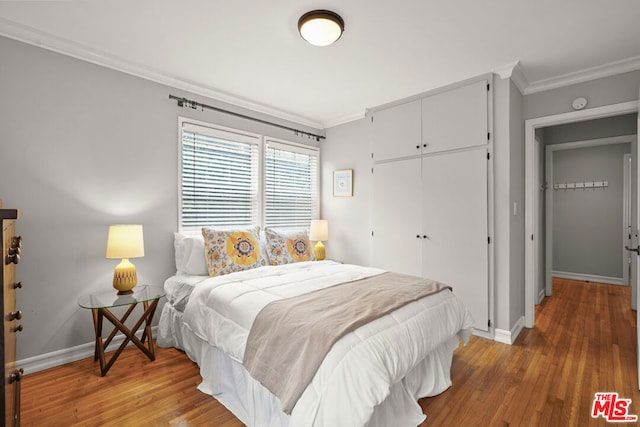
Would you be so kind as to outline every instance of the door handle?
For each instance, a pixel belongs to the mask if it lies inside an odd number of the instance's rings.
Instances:
[[[632,248],[627,247],[629,246],[625,246],[625,248],[627,251],[631,251],[636,252],[639,256],[640,254],[640,247]]]

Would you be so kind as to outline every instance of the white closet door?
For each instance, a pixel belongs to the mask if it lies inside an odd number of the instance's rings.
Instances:
[[[421,154],[421,101],[418,100],[377,111],[373,113],[372,132],[372,144],[373,160],[378,161],[399,158]]]
[[[421,173],[421,159],[411,159],[378,164],[374,165],[373,179],[374,183],[373,206],[373,240],[372,266],[400,273],[420,276],[421,272],[421,239],[415,237],[420,233]]]
[[[423,98],[422,103],[422,124],[423,132],[422,143],[428,145],[422,150],[426,153],[437,152],[480,145],[486,145],[488,141],[488,99],[487,80],[481,81]]]
[[[422,276],[451,285],[455,294],[462,300],[472,313],[477,329],[485,331],[489,330],[488,248],[487,149],[483,148],[472,150],[425,157],[422,161],[423,191],[423,232],[427,237],[422,240],[423,250],[423,263]]]

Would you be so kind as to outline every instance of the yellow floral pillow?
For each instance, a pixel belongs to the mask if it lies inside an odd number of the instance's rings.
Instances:
[[[267,263],[260,246],[259,233],[259,227],[252,227],[241,230],[223,230],[206,227],[202,229],[205,246],[205,253],[208,271],[210,276],[216,276],[258,267],[267,265]]]
[[[267,245],[267,249],[270,265],[277,265],[303,261],[308,261],[314,259],[312,250],[307,231],[277,231],[266,227],[265,234]]]

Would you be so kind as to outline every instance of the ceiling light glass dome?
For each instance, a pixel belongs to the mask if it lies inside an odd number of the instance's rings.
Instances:
[[[298,22],[298,28],[302,37],[311,44],[317,46],[326,46],[332,44],[340,38],[344,30],[344,22],[340,16],[333,12],[326,10],[314,10],[303,15]]]

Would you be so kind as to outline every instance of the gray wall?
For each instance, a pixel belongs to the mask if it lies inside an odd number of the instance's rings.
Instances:
[[[587,108],[637,100],[640,83],[640,71],[636,71],[533,94],[522,96],[511,82],[496,79],[494,87],[494,235],[495,239],[494,280],[494,291],[496,328],[509,331],[524,313],[524,249],[525,245],[524,226],[524,140],[523,132],[524,120],[573,111],[571,101],[579,96],[586,96],[589,101]],[[370,164],[365,157],[370,152],[365,119],[326,130],[329,140],[323,153],[324,175],[331,173],[330,164],[337,165],[353,164],[360,183],[354,191],[362,191],[363,178],[366,185],[370,185],[368,174]],[[346,234],[340,238],[360,244],[367,245],[369,228],[364,222],[369,220],[368,205],[363,199],[370,196],[362,193],[350,200],[334,199],[324,192],[323,199],[323,217],[348,224],[343,229]],[[359,249],[348,253],[337,253],[338,257],[350,262],[361,258],[363,252]],[[344,155],[342,150],[347,150],[357,157],[358,161],[350,162],[350,156]],[[513,212],[513,203],[517,203],[515,216]],[[545,133],[539,132],[541,138]]]
[[[494,241],[495,259],[494,263],[495,315],[495,328],[505,331],[510,331],[516,323],[524,314],[524,136],[522,114],[522,96],[514,84],[508,79],[495,78],[494,83]]]
[[[553,165],[554,183],[594,181],[608,180],[608,187],[603,189],[583,190],[553,190],[553,271],[582,274],[622,279],[623,275],[622,249],[623,185],[623,158],[625,153],[630,153],[631,149],[630,144],[620,144],[555,151],[553,155]]]
[[[118,261],[104,259],[108,224],[133,222],[144,224],[145,257],[133,261],[137,266],[139,282],[161,285],[175,270],[172,233],[177,229],[178,201],[178,119],[180,115],[288,140],[308,143],[309,139],[296,137],[290,132],[214,112],[182,109],[168,99],[168,95],[189,96],[185,92],[8,39],[0,37],[0,173],[0,195],[6,208],[22,208],[24,216],[18,224],[18,231],[24,238],[23,260],[18,267],[18,275],[25,285],[18,293],[18,307],[25,313],[22,322],[25,328],[18,339],[18,360],[93,342],[92,313],[77,306],[79,294],[111,289],[112,272]],[[196,100],[267,119],[264,115],[245,111],[200,97],[191,95]],[[283,124],[314,131],[305,127],[270,118]]]
[[[136,261],[140,282],[160,284],[174,271],[172,233],[177,227],[177,117],[181,115],[294,141],[309,142],[307,138],[296,138],[290,133],[217,113],[180,109],[167,99],[168,94],[188,95],[178,90],[0,37],[0,148],[0,196],[7,207],[20,207],[25,213],[18,227],[24,238],[24,259],[17,270],[26,287],[18,295],[18,305],[25,313],[25,330],[19,339],[18,358],[22,359],[91,342],[93,338],[90,313],[76,306],[77,295],[109,288],[115,260],[104,260],[107,226],[119,222],[139,222],[145,225],[146,256]],[[524,169],[520,164],[522,137],[517,130],[520,120],[571,111],[571,100],[580,95],[589,98],[588,108],[638,99],[639,71],[521,97],[510,84],[496,82],[499,93],[494,94],[496,134],[495,144],[496,276],[496,327],[509,330],[521,313],[522,273],[519,264],[525,243],[519,239],[521,218],[512,218],[512,202],[519,202]],[[366,119],[327,129],[328,140],[322,143],[322,216],[330,221],[330,239],[327,245],[328,257],[367,265],[369,259],[370,147]],[[354,198],[333,198],[331,194],[332,170],[354,168]],[[191,96],[204,102],[244,112],[203,97]]]
[[[496,328],[509,330],[524,313],[524,233],[523,128],[521,117],[521,96],[510,80],[496,79],[494,83],[494,138],[495,250],[494,307]],[[330,239],[327,245],[327,256],[347,262],[369,265],[370,261],[371,205],[371,128],[369,118],[360,120],[327,129],[327,141],[323,143],[322,161],[323,187],[328,190],[322,193],[322,216],[330,222]],[[354,198],[334,198],[331,194],[331,177],[333,169],[354,168]],[[516,215],[511,214],[514,201],[520,207]]]
[[[522,106],[523,96],[511,81],[509,91],[510,101],[509,119],[510,131],[509,145],[510,149],[510,202],[511,206],[510,237],[510,247],[511,259],[510,263],[509,288],[510,305],[509,316],[509,326],[513,326],[524,314],[524,303],[525,291],[524,287],[525,269],[525,194],[524,167],[525,163],[524,140],[524,124]]]
[[[624,147],[616,146],[555,152],[555,182],[561,182],[559,177],[590,175],[595,171],[604,178],[573,178],[567,182],[604,179],[609,176],[617,176],[620,180],[610,181],[607,195],[601,194],[597,198],[604,198],[611,203],[610,208],[605,205],[597,204],[593,198],[588,199],[575,193],[565,196],[566,192],[554,192],[554,199],[560,203],[554,206],[554,219],[559,212],[560,223],[554,221],[553,262],[553,271],[597,275],[607,277],[622,278],[622,253],[619,249],[622,239],[620,230],[615,226],[622,221],[622,171],[620,151],[631,153],[631,147],[628,143]],[[636,113],[547,127],[542,130],[544,146],[580,141],[626,135],[633,135],[637,133],[637,114]],[[576,228],[572,234],[571,230],[578,227],[578,223],[570,221],[566,216],[574,213],[583,221],[587,221],[589,216],[594,220],[596,215],[602,219],[596,223],[590,222],[598,229],[586,236],[581,234]],[[587,258],[582,257],[584,250],[574,252],[570,249],[586,238],[591,243],[603,242],[588,253]],[[594,238],[597,234],[603,238]],[[592,257],[594,262],[588,262]]]
[[[547,127],[542,129],[544,132],[543,140],[545,145],[549,145],[570,142],[636,134],[637,130],[637,114],[634,113],[610,117]]]
[[[637,100],[640,83],[640,70],[542,92],[522,96],[510,81],[497,79],[494,83],[494,215],[495,259],[494,292],[496,328],[509,331],[524,313],[524,212],[524,120],[573,111],[571,101],[579,96],[586,96],[589,102],[587,108]],[[364,199],[369,197],[369,190],[361,186],[370,186],[369,173],[370,163],[366,157],[370,153],[367,120],[361,120],[326,130],[328,138],[323,155],[324,186],[330,179],[326,175],[331,173],[332,168],[353,167],[359,183],[355,188],[356,196],[352,199],[333,199],[327,192],[323,194],[323,216],[333,222],[341,222],[345,224],[340,231],[346,233],[340,238],[350,242],[351,248],[368,244],[369,221],[369,205]],[[359,247],[348,252],[343,251],[338,247],[334,247],[335,256],[351,263],[362,259],[363,250]],[[513,203],[517,204],[516,214],[513,213]],[[544,132],[538,132],[543,139]]]
[[[510,207],[511,201],[510,184],[511,180],[510,127],[509,121],[510,111],[510,80],[495,78],[493,92],[494,100],[494,160],[493,164],[494,168],[494,272],[494,326],[499,329],[506,330],[511,329],[510,318],[511,305],[510,292],[510,268],[511,262],[510,239],[511,211]]]
[[[370,222],[371,184],[371,155],[370,138],[371,126],[367,118],[327,129],[327,139],[322,145],[322,187],[326,190],[322,192],[322,217],[329,221],[329,240],[326,244],[327,257],[347,263],[363,265],[370,265],[370,254],[371,226]],[[333,171],[341,169],[353,169],[353,197],[333,197],[332,185]]]
[[[531,94],[524,96],[523,105],[523,116],[525,120],[533,118],[549,116],[574,111],[571,104],[576,97],[586,97],[588,101],[587,109],[638,100],[640,83],[640,70],[589,81],[546,91]]]
[[[530,94],[523,97],[523,116],[524,120],[555,115],[574,111],[570,103],[577,97],[585,96],[588,101],[587,109],[638,100],[638,91],[640,87],[640,70],[598,79],[541,92]],[[537,285],[536,291],[538,292],[544,289],[544,265],[540,265],[540,281]],[[546,133],[553,127],[549,127],[542,132],[536,132],[544,145],[546,139]],[[539,207],[538,216],[544,218],[544,202]],[[592,125],[586,123],[580,132],[588,130]],[[543,228],[538,231],[542,237],[545,233],[545,229]],[[620,134],[628,134],[625,129]],[[544,177],[544,170],[539,176]],[[560,128],[559,133],[565,133]],[[545,244],[543,239],[540,244]],[[588,139],[595,137],[591,135]],[[544,161],[539,163],[543,165]]]

